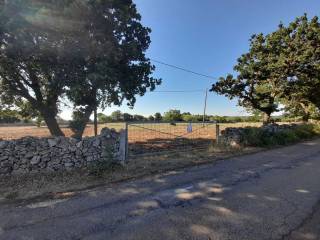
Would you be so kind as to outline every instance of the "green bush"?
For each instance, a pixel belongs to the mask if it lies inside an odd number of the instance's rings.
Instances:
[[[104,173],[108,172],[112,172],[119,167],[120,167],[120,164],[114,161],[107,160],[109,161],[104,160],[90,165],[88,169],[89,170],[89,174],[96,177],[102,177]]]
[[[117,161],[115,159],[113,155],[113,149],[107,146],[105,146],[103,150],[102,156],[103,156],[101,160],[97,162],[92,164],[88,167],[89,173],[91,175],[98,177],[102,177],[105,172],[108,172],[113,171],[117,168],[120,167],[120,163]]]
[[[250,127],[246,127],[248,128],[245,128],[243,133],[241,137],[241,141],[243,144],[244,145],[252,146],[256,146],[262,145],[263,133],[260,128]]]
[[[304,125],[299,125],[291,129],[282,130],[275,132],[271,132],[263,128],[251,127],[245,128],[243,132],[241,137],[241,141],[244,146],[250,146],[265,147],[277,145],[285,145],[297,142],[301,140],[309,139],[316,136],[320,136],[320,125],[316,124],[302,124]]]
[[[294,130],[283,130],[285,131],[281,131],[278,133],[274,134],[273,138],[275,146],[276,145],[284,145],[296,142],[302,138],[299,138]]]

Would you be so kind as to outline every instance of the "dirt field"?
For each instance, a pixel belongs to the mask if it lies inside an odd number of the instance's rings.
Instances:
[[[177,123],[173,125],[169,123],[130,123],[128,126],[128,148],[131,156],[144,154],[148,154],[161,151],[169,151],[176,150],[181,151],[193,148],[203,148],[213,143],[216,137],[216,124],[212,123],[192,123],[191,126],[187,123]],[[0,126],[0,138],[7,140],[12,139],[16,139],[28,136],[41,137],[47,137],[51,135],[46,127],[26,126]],[[219,124],[221,131],[228,127],[237,127],[256,126],[261,125],[258,123],[234,123],[230,124]],[[99,124],[98,129],[99,133],[103,127],[113,128],[118,131],[125,128],[125,123],[109,123],[107,124]],[[93,125],[88,125],[84,132],[84,136],[93,136],[94,132]],[[72,131],[68,127],[63,127],[62,129],[66,136],[70,137],[72,135]]]
[[[50,133],[47,127],[39,127],[41,128],[34,126],[22,126],[16,125],[18,126],[0,126],[0,138],[7,140],[13,139],[17,139],[28,136],[39,137],[46,137],[50,136]],[[117,130],[119,130],[124,127],[124,123],[111,123],[109,124],[102,124],[98,126],[98,128],[99,132],[100,132],[102,128],[107,127],[114,128]],[[92,125],[88,125],[85,130],[84,132],[84,136],[93,136],[94,134],[94,129]],[[62,127],[62,129],[66,136],[69,137],[72,135],[72,130],[66,127]]]
[[[215,137],[215,124],[192,123],[192,131],[188,132],[187,130],[189,123],[177,123],[175,126],[168,123],[144,123],[142,124],[129,124],[128,128],[129,142],[134,142],[145,141],[153,139],[161,139],[184,138],[194,139],[199,138],[209,138],[211,139]],[[0,138],[7,140],[12,139],[16,139],[28,136],[41,137],[46,137],[50,136],[50,132],[46,127],[26,126],[0,126]],[[234,127],[257,126],[262,125],[258,123],[234,123],[230,124],[220,124],[220,131],[228,127]],[[124,129],[126,125],[123,123],[110,123],[106,124],[98,124],[98,131],[99,133],[103,127],[113,128],[117,130]],[[88,125],[85,130],[84,136],[94,136],[94,130],[92,125]],[[72,135],[72,131],[66,127],[61,127],[66,136],[70,137]]]

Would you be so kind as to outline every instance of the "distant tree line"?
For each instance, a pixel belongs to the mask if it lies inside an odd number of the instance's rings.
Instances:
[[[192,122],[203,122],[203,115],[199,114],[192,114],[189,112],[182,112],[176,109],[172,109],[163,113],[157,112],[154,114],[147,117],[142,115],[136,114],[123,113],[119,110],[113,112],[109,115],[102,113],[97,113],[98,121],[99,123],[122,122]],[[22,112],[17,110],[3,109],[5,110],[0,110],[0,124],[28,123],[32,123],[39,126],[44,122],[41,116],[34,115],[34,117],[30,119],[30,114],[26,115]],[[249,116],[227,116],[209,115],[205,116],[205,121],[214,121],[218,123],[252,122],[261,122],[263,119],[263,114],[258,111],[252,111]],[[302,116],[299,116],[296,112],[288,111],[283,114],[284,115],[273,117],[274,121],[281,121],[285,122],[292,121],[303,121]],[[57,122],[63,125],[67,125],[71,122],[58,117],[57,118]],[[316,120],[320,120],[320,113],[316,111],[309,117]],[[88,122],[92,123],[92,119]]]
[[[192,114],[189,112],[182,112],[176,109],[172,109],[162,114],[159,112],[156,113],[147,117],[142,115],[135,114],[123,113],[118,110],[113,112],[109,115],[102,113],[98,113],[98,123],[123,122],[203,122],[203,115],[199,114]],[[262,114],[258,112],[255,112],[248,116],[227,116],[209,115],[205,116],[205,121],[214,121],[218,123],[224,123],[247,122],[261,122],[263,118]],[[294,116],[289,112],[281,116],[273,117],[275,121],[298,121],[302,118],[297,118],[295,114]],[[315,116],[314,119],[320,119],[320,116]]]
[[[36,111],[34,115],[31,114],[31,112],[26,113],[22,111],[18,110],[8,109],[0,109],[0,124],[34,124],[38,126],[39,128],[44,122],[44,120],[41,115],[38,115]],[[63,119],[58,116],[56,119],[58,123],[62,125],[66,125],[69,124],[69,121]]]
[[[16,123],[21,121],[21,118],[17,111],[10,110],[4,109],[6,110],[0,110],[0,123]]]

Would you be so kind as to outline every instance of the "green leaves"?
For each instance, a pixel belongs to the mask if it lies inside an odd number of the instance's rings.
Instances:
[[[234,70],[239,74],[235,78],[229,74],[226,78],[221,78],[217,83],[213,84],[211,90],[226,96],[231,99],[235,98],[239,98],[239,105],[247,108],[260,110],[269,116],[273,112],[278,110],[278,103],[283,104],[294,101],[304,103],[309,102],[320,108],[320,25],[316,16],[309,21],[306,14],[292,22],[286,27],[281,23],[276,31],[266,35],[260,34],[253,35],[250,40],[250,47],[249,52],[241,56],[234,67]]]
[[[50,125],[54,120],[59,108],[59,101],[67,100],[72,103],[77,116],[83,116],[77,121],[78,136],[82,134],[83,124],[86,124],[93,110],[97,107],[105,108],[111,105],[121,105],[125,99],[131,108],[136,100],[137,95],[142,96],[149,90],[154,90],[162,81],[151,76],[155,68],[145,56],[145,52],[148,48],[151,42],[149,34],[151,30],[140,23],[141,17],[137,11],[135,6],[131,0],[122,1],[114,0],[92,0],[88,1],[76,0],[59,0],[55,1],[35,0],[11,0],[1,4],[0,19],[0,78],[1,98],[8,101],[18,97],[27,101],[42,114],[49,127],[55,136],[63,133],[59,131],[54,131]],[[55,129],[59,128],[56,123]]]

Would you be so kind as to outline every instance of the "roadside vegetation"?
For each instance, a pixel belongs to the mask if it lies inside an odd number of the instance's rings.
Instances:
[[[152,176],[165,173],[172,171],[176,172],[188,167],[211,163],[227,158],[256,152],[262,150],[259,148],[245,147],[240,150],[227,147],[210,146],[210,148],[203,150],[197,150],[185,152],[175,152],[158,155],[148,156],[131,159],[128,163],[123,166],[110,161],[93,165],[88,168],[84,168],[71,171],[66,171],[44,174],[37,174],[21,176],[0,177],[0,204],[15,201],[23,201],[37,197],[44,198],[54,198],[69,197],[76,193],[76,191],[99,187],[112,183],[130,180],[143,177]]]
[[[265,147],[269,147],[282,145],[286,145],[309,139],[320,136],[320,124],[302,124],[291,128],[273,132],[263,127],[247,127],[243,129],[241,136],[241,141],[244,146]]]

